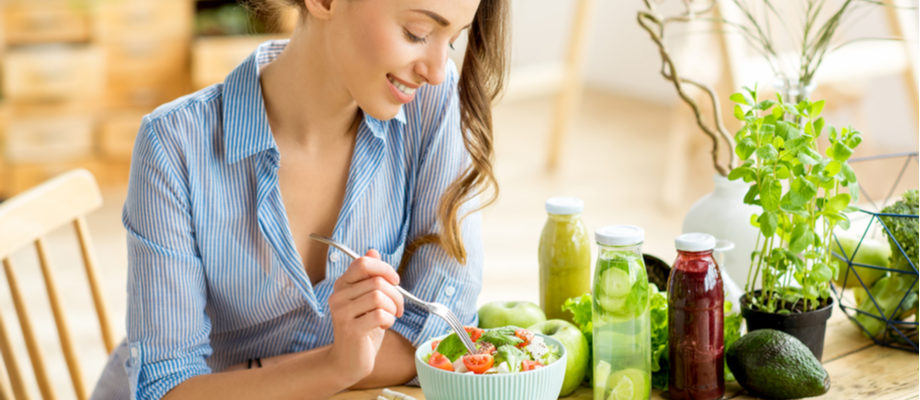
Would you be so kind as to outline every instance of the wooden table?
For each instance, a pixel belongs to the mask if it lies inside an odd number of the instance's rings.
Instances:
[[[867,399],[890,400],[917,399],[920,388],[918,384],[918,374],[920,367],[917,354],[874,345],[872,341],[862,336],[858,328],[846,318],[843,312],[836,308],[828,323],[823,359],[824,368],[830,373],[832,389],[826,394],[812,399],[841,400],[863,400]],[[343,392],[333,397],[332,400],[375,400],[380,393],[380,389]],[[753,399],[735,382],[727,382],[725,399]],[[560,399],[571,400],[594,400],[591,388],[582,386],[571,395]],[[425,399],[420,388],[400,386],[391,389],[410,395],[419,400]],[[659,390],[653,390],[652,399],[664,399]]]

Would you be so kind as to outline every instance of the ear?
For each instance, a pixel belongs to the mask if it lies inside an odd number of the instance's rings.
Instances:
[[[333,11],[333,3],[338,0],[303,0],[310,16],[317,19],[324,20],[331,18]]]

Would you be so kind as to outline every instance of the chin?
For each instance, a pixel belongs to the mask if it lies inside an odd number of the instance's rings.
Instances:
[[[395,104],[375,104],[368,107],[360,107],[364,113],[380,121],[386,121],[395,118],[399,113],[401,105]]]

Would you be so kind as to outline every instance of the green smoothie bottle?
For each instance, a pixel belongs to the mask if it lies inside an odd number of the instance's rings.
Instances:
[[[548,214],[548,219],[542,231],[539,247],[540,285],[540,303],[548,319],[562,319],[572,322],[572,313],[562,311],[563,304],[569,298],[581,296],[591,290],[591,278],[590,271],[591,257],[589,236],[580,216],[584,208],[583,200],[573,197],[555,197],[546,201],[545,207]]]

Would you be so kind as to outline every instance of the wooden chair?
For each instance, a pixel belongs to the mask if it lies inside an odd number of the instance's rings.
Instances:
[[[35,247],[63,352],[77,398],[83,400],[89,397],[89,388],[84,386],[83,376],[77,359],[73,341],[64,317],[63,301],[56,285],[51,263],[43,237],[50,232],[66,224],[72,224],[75,229],[100,326],[105,348],[110,354],[116,344],[96,270],[96,259],[93,251],[85,215],[102,206],[102,197],[94,177],[86,170],[79,169],[62,174],[0,204],[0,257],[38,386],[42,397],[46,400],[57,398],[52,388],[52,381],[46,370],[46,366],[23,295],[25,290],[33,291],[41,288],[21,288],[10,255],[30,245]],[[23,400],[31,399],[23,380],[22,372],[15,357],[4,315],[0,314],[0,349],[9,379],[9,387],[4,379],[0,379],[0,397]]]

